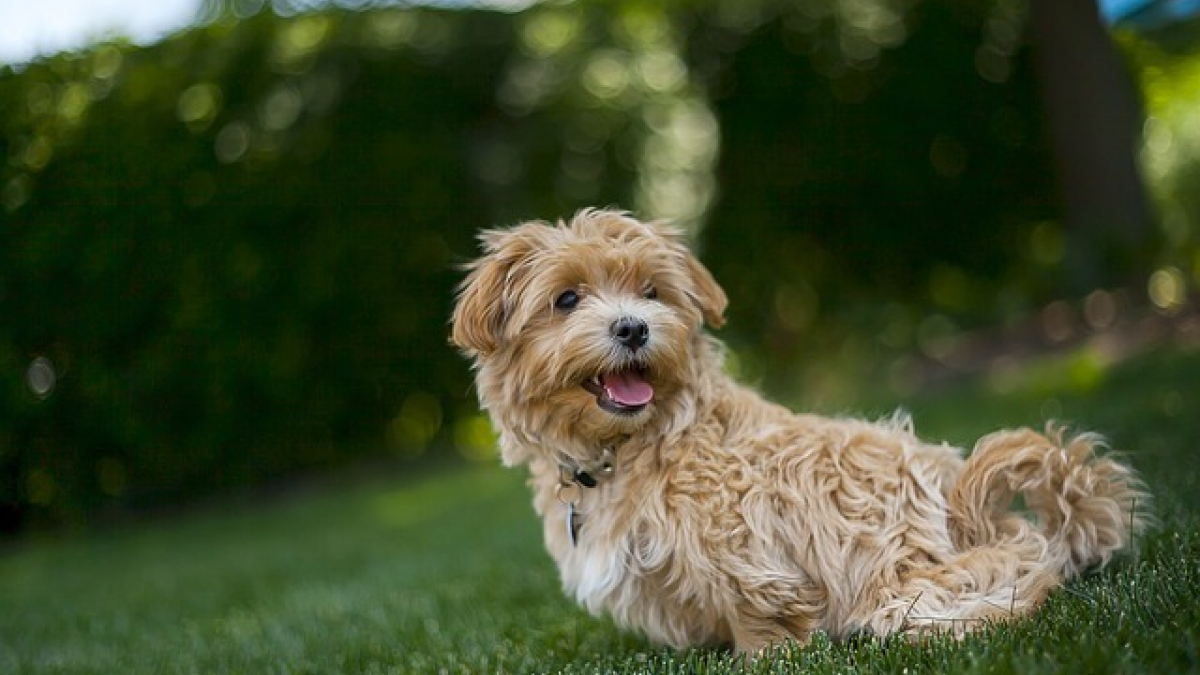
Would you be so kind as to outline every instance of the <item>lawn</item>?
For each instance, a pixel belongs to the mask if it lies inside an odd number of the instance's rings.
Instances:
[[[544,550],[520,474],[491,466],[433,470],[417,475],[343,479],[267,499],[239,499],[101,532],[22,542],[0,553],[0,673],[432,673],[565,672],[720,673],[724,672],[1157,673],[1200,672],[1200,352],[1171,350],[1109,365],[1086,353],[1030,365],[996,380],[981,379],[922,395],[908,405],[924,435],[964,443],[997,425],[1036,422],[1050,415],[1105,432],[1141,471],[1156,495],[1161,527],[1138,542],[1140,556],[1073,583],[1030,620],[994,629],[962,641],[833,643],[819,636],[805,649],[784,649],[747,665],[718,649],[676,653],[656,647],[578,609],[560,593],[555,570]]]

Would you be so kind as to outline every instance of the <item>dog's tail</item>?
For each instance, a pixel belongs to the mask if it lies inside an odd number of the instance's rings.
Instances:
[[[1067,438],[1063,429],[1050,425],[1044,435],[1028,429],[997,432],[981,439],[967,461],[949,497],[951,532],[960,551],[989,545],[1016,551],[1038,550],[1039,561],[1023,561],[1039,572],[1068,579],[1089,568],[1107,563],[1114,554],[1130,546],[1134,537],[1149,525],[1150,497],[1132,469],[1105,452],[1105,444],[1098,435],[1086,433]],[[1033,517],[1033,522],[1012,508],[1017,494],[1023,498],[1025,508]]]

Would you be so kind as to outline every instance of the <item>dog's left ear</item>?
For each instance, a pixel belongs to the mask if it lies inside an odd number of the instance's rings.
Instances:
[[[707,268],[692,253],[685,241],[682,231],[660,222],[648,223],[651,229],[668,242],[669,246],[682,258],[690,282],[690,288],[686,289],[687,295],[700,310],[705,323],[714,328],[719,328],[725,324],[724,313],[728,305],[728,300],[724,291]]]
[[[693,288],[689,290],[689,294],[700,309],[706,323],[713,328],[719,328],[725,324],[724,312],[728,304],[727,296],[708,269],[693,255],[688,251],[687,256],[687,264],[692,281]]]

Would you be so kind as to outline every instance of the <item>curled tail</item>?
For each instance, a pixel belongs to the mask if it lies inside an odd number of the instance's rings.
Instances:
[[[1011,547],[1014,551],[1040,549],[1039,562],[1025,561],[1044,572],[1070,578],[1093,566],[1102,565],[1131,544],[1134,536],[1148,525],[1149,496],[1133,470],[1110,456],[1104,456],[1105,445],[1098,435],[1085,433],[1066,439],[1062,429],[1049,426],[1045,434],[1026,429],[996,432],[981,439],[967,461],[949,497],[951,532],[960,551],[983,546]],[[1026,510],[1034,516],[1033,522],[1011,508],[1017,494],[1023,497]]]
[[[1087,433],[1067,438],[1060,429],[1049,427],[1044,434],[1027,429],[996,432],[981,439],[968,459],[961,466],[947,497],[949,533],[955,550],[934,566],[914,567],[898,586],[883,585],[862,623],[876,635],[900,631],[916,636],[928,631],[964,633],[996,621],[1009,621],[1034,611],[1058,585],[1089,568],[1108,562],[1114,554],[1132,545],[1134,536],[1148,525],[1149,497],[1132,469],[1105,452],[1101,437]],[[1023,509],[1013,507],[1018,496],[1023,500]]]

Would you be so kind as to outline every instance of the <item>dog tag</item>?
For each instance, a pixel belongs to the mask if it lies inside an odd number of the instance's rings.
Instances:
[[[578,540],[578,534],[582,524],[580,514],[576,511],[573,503],[569,503],[567,506],[566,526],[568,535],[573,546],[577,546]]]

